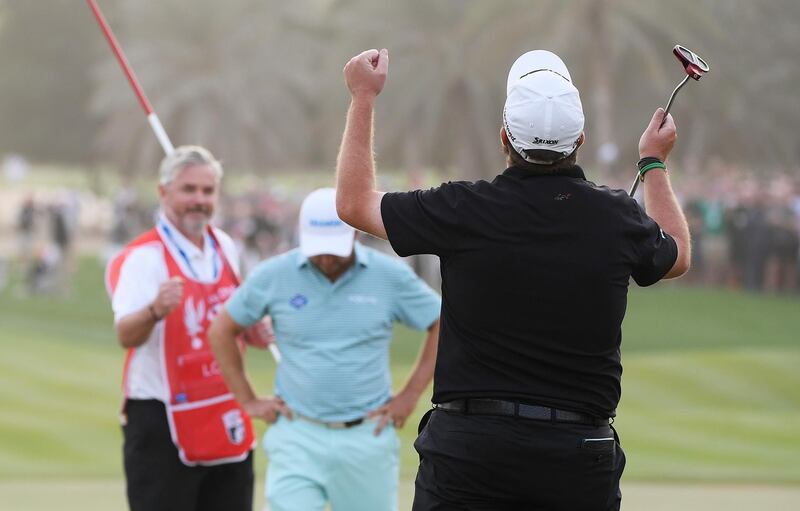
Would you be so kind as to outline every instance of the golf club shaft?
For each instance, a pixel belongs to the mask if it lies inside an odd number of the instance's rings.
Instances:
[[[116,58],[135,94],[144,111],[148,121],[157,139],[166,155],[174,153],[174,147],[164,129],[158,117],[153,110],[122,50],[111,29],[99,8],[95,0],[87,0],[88,5],[92,11]]]
[[[629,192],[629,196],[632,197],[634,196],[638,186],[640,180],[638,172],[637,173],[637,174]]]
[[[690,77],[688,74],[676,87],[673,91],[669,98],[668,102],[665,108],[664,116],[660,125],[659,129],[661,128],[666,120],[667,116],[676,96],[678,91],[685,85]],[[629,196],[633,197],[638,187],[640,180],[638,173],[631,187],[629,192]]]
[[[668,102],[665,108],[664,116],[661,124],[659,128],[663,125],[673,103],[678,91],[686,84],[690,77],[688,74],[676,87],[673,91],[669,98]]]

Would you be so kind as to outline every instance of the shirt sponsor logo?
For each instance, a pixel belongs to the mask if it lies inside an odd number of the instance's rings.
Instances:
[[[349,295],[348,299],[351,303],[375,305],[378,301],[377,297],[373,296],[363,295]]]
[[[232,295],[236,288],[235,286],[223,286],[217,289],[216,294],[212,294],[207,297],[209,306],[208,307],[206,318],[209,324],[213,321],[220,311],[225,301]]]
[[[223,414],[222,418],[229,441],[235,445],[241,444],[245,438],[245,427],[243,418],[239,409],[234,409]]]
[[[289,304],[294,308],[298,310],[308,304],[308,298],[301,294],[297,294],[289,300]]]
[[[201,373],[204,378],[211,378],[221,376],[221,372],[220,370],[218,361],[212,360],[211,362],[202,364],[201,367]]]
[[[200,350],[203,346],[203,342],[199,335],[203,330],[202,323],[206,312],[205,303],[201,299],[195,307],[193,296],[189,296],[185,302],[184,313],[184,321],[186,330],[191,337],[191,345],[193,349]]]

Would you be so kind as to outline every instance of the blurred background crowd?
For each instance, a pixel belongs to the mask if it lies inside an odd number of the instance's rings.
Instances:
[[[674,183],[691,223],[695,250],[692,270],[683,283],[778,293],[797,292],[800,144],[795,133],[800,106],[797,94],[800,1],[682,0],[666,3],[613,0],[537,1],[533,10],[529,0],[452,0],[393,2],[358,0],[232,0],[223,3],[212,0],[104,0],[100,4],[174,144],[203,144],[225,163],[226,178],[217,224],[228,230],[243,248],[244,268],[295,244],[294,224],[299,200],[314,187],[330,186],[348,98],[341,76],[342,65],[356,52],[375,45],[390,48],[390,77],[376,114],[376,150],[385,188],[404,189],[433,186],[448,180],[491,178],[503,168],[498,138],[507,67],[520,53],[533,48],[555,49],[569,64],[587,115],[587,140],[578,157],[592,181],[627,190],[632,179],[638,138],[656,106],[662,105],[684,73],[670,51],[677,42],[697,51],[711,64],[711,73],[684,88],[672,109],[680,134],[670,165]],[[23,1],[0,0],[0,147],[5,185],[0,190],[0,258],[7,278],[10,260],[25,261],[26,293],[55,288],[66,294],[71,284],[53,268],[70,268],[77,252],[107,255],[150,225],[156,200],[155,173],[162,153],[88,9],[73,0]],[[436,281],[435,262],[423,259],[413,263],[428,280]]]
[[[676,189],[691,227],[693,243],[692,270],[680,281],[687,285],[700,285],[746,291],[789,294],[800,292],[800,183],[795,176],[773,174],[767,179],[718,161],[710,162],[702,176],[677,177]],[[69,292],[76,243],[105,259],[152,225],[157,206],[156,193],[143,193],[130,186],[121,186],[107,200],[78,190],[62,189],[55,192],[20,196],[15,205],[16,259],[23,264],[25,293]],[[296,222],[300,201],[310,189],[263,185],[239,193],[223,193],[214,223],[233,236],[240,250],[242,271],[248,272],[260,261],[294,247],[297,242]],[[434,287],[439,284],[435,258],[418,258],[410,262]],[[388,244],[370,237],[365,242],[388,251]],[[91,208],[82,210],[82,204],[91,204]]]

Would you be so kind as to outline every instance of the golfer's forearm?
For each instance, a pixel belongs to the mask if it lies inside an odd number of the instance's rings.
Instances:
[[[404,387],[404,390],[414,392],[418,396],[422,394],[433,379],[438,348],[439,326],[439,320],[428,329],[426,339],[420,350],[416,364]]]
[[[241,404],[254,400],[256,396],[255,392],[246,374],[242,357],[234,339],[232,343],[226,344],[226,348],[223,349],[224,355],[217,355],[217,358],[223,378],[236,399]]]
[[[657,222],[663,231],[671,235],[675,240],[678,246],[678,257],[673,267],[664,278],[678,277],[688,271],[691,251],[689,231],[687,221],[673,192],[667,174],[657,169],[647,173],[644,183],[644,191],[645,205],[647,214]]]
[[[373,150],[373,120],[374,98],[367,97],[361,98],[353,98],[349,108],[344,132],[337,162],[337,212],[342,220],[355,228],[382,238],[386,240],[386,234],[380,215],[380,199],[382,195],[376,191]]]
[[[255,398],[255,393],[246,375],[243,358],[236,340],[243,329],[231,319],[227,312],[223,310],[212,323],[208,333],[209,342],[218,364],[221,373],[229,389],[240,403],[244,403]]]
[[[150,309],[149,305],[140,310],[125,316],[118,321],[115,327],[119,344],[124,348],[135,348],[145,343],[149,337],[156,323],[156,319]]]

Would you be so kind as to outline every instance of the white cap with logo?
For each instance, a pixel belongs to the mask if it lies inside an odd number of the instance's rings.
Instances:
[[[554,53],[543,50],[534,50],[524,54],[515,61],[510,70],[507,83],[507,96],[503,113],[504,128],[511,145],[523,158],[532,163],[553,163],[538,161],[527,154],[527,150],[547,150],[560,153],[565,157],[569,155],[577,148],[579,138],[583,132],[584,118],[580,96],[563,61]]]
[[[325,254],[347,257],[351,255],[353,248],[355,230],[338,217],[335,204],[336,190],[332,188],[323,188],[314,191],[305,198],[301,206],[299,226],[300,238],[300,249],[302,254],[307,257]]]

